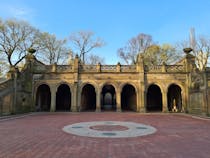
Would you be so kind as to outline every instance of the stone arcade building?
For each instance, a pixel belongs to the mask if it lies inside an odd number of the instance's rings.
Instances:
[[[70,111],[74,112],[85,111],[134,111],[142,113],[147,112],[179,112],[194,113],[204,115],[210,115],[210,70],[208,67],[204,72],[199,72],[195,66],[195,57],[185,50],[186,55],[182,60],[174,65],[166,65],[166,64],[149,67],[144,64],[143,58],[139,55],[136,65],[122,65],[119,63],[116,65],[87,65],[81,64],[77,56],[70,65],[45,65],[37,60],[32,54],[28,54],[26,58],[26,63],[24,67],[20,72],[12,67],[8,73],[8,79],[0,84],[0,110],[1,114],[16,113],[31,111]]]

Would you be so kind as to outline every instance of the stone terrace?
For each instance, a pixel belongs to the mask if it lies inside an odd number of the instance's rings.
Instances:
[[[105,112],[103,113],[39,113],[17,119],[0,120],[0,158],[62,158],[133,158],[150,158],[154,157],[163,158],[199,158],[207,158],[210,154],[210,120],[195,118],[190,116],[179,114],[150,114]],[[153,134],[141,137],[131,138],[94,138],[82,137],[69,134],[62,131],[62,128],[67,125],[80,122],[86,122],[88,121],[127,121],[141,123],[155,127],[158,131]]]

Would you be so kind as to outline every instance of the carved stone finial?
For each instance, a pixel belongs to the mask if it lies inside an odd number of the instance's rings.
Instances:
[[[183,51],[187,54],[188,54],[194,49],[190,48],[184,48]]]
[[[36,50],[32,48],[28,48],[27,50],[30,54],[34,54],[36,51]]]

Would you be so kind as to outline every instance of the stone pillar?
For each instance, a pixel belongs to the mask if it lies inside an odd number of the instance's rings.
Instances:
[[[139,86],[139,90],[137,95],[138,99],[136,100],[138,100],[137,104],[138,102],[138,107],[137,111],[140,112],[144,113],[145,111],[146,113],[146,107],[145,109],[146,104],[145,97],[146,99],[145,94],[145,75],[144,77],[145,73],[144,75],[145,70],[144,65],[144,60],[143,55],[139,53],[137,57],[136,70],[138,73],[139,71],[139,81],[140,79]]]
[[[101,64],[99,62],[96,67],[98,73],[99,72],[101,71]]]
[[[146,112],[146,96],[145,98],[146,94],[145,89],[144,82],[141,82],[140,85],[140,89],[138,93],[139,103],[139,110],[138,108],[139,112],[144,113]]]
[[[139,94],[140,100],[141,98],[140,103],[139,112],[144,113],[146,112],[146,102],[145,91],[143,91],[143,92]]]
[[[116,110],[117,112],[121,112],[121,94],[119,90],[116,92]]]
[[[162,68],[162,72],[167,72],[166,68],[166,64],[167,63],[163,62],[162,66],[161,70]]]
[[[80,100],[79,96],[82,95],[78,93],[81,93],[77,91],[79,91],[78,85],[79,71],[79,64],[80,64],[78,55],[76,55],[74,61],[73,65],[74,77],[73,93],[72,101],[71,110],[72,112],[76,112],[80,110],[80,103],[77,101],[81,101]]]
[[[186,72],[189,72],[194,71],[192,70],[196,67],[195,62],[195,56],[194,56],[189,53],[193,50],[190,48],[184,48],[183,50],[185,53],[186,54],[185,59],[185,68]]]
[[[144,63],[143,56],[140,54],[138,54],[137,59],[136,68],[137,72],[144,72]]]
[[[136,112],[140,112],[140,107],[141,105],[140,100],[141,102],[140,98],[139,93],[140,92],[136,91]]]
[[[167,99],[167,95],[166,91],[163,91],[162,94],[162,112],[168,112]]]
[[[55,112],[56,108],[56,91],[57,91],[55,86],[53,84],[51,87],[50,85],[51,95],[51,103],[50,110],[51,112]]]
[[[118,61],[116,68],[116,71],[119,72],[121,71],[121,65]]]
[[[57,63],[55,62],[52,66],[52,72],[56,72],[57,70]]]
[[[187,112],[187,103],[186,94],[183,89],[181,92],[182,104],[182,108],[181,112]]]
[[[101,103],[100,98],[101,100],[100,95],[101,97],[101,91],[98,89],[96,92],[96,112],[100,112],[101,110]]]
[[[71,111],[73,112],[77,112],[77,108],[78,110],[77,105],[78,107],[77,103],[78,95],[77,90],[78,92],[77,82],[75,82],[73,88],[73,93],[72,97],[73,95],[72,100]]]

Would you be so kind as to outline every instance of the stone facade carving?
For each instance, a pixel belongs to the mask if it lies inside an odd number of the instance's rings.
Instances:
[[[198,71],[198,70],[194,68],[194,70],[191,74],[191,86],[192,90],[200,90],[204,88],[205,88],[204,85],[204,79],[203,74]]]
[[[24,95],[24,107],[28,106],[33,111],[39,110],[56,111],[62,109],[62,107],[56,108],[59,106],[65,105],[65,110],[72,111],[92,110],[96,111],[107,110],[103,107],[112,107],[108,109],[116,111],[124,111],[131,110],[139,112],[156,111],[169,112],[167,111],[190,112],[192,107],[191,99],[194,94],[190,94],[195,91],[205,91],[207,88],[205,83],[209,83],[208,79],[204,76],[210,76],[210,70],[202,73],[195,71],[193,61],[194,61],[193,57],[188,55],[175,65],[168,65],[164,64],[151,67],[147,67],[144,63],[143,58],[139,54],[137,62],[135,65],[122,65],[119,63],[115,65],[103,65],[99,64],[95,65],[87,65],[81,64],[79,58],[77,57],[68,65],[59,65],[55,64],[51,65],[45,65],[41,62],[37,61],[35,57],[30,59],[27,63],[30,67],[25,69],[17,75],[12,74],[7,76],[16,76],[17,83],[21,82],[25,85],[15,93],[20,93]],[[14,77],[9,79],[10,85],[6,85],[11,89],[5,88],[6,83],[1,83],[2,91],[0,92],[2,99],[12,97],[14,93],[13,85],[15,80]],[[197,109],[200,108],[202,112],[206,110],[203,107],[208,104],[207,101],[201,105],[196,106]],[[173,109],[173,100],[175,98],[178,105],[177,109]],[[18,100],[22,101],[22,98],[18,99],[19,95],[16,95],[17,105],[22,105],[22,102],[18,102]],[[15,108],[14,102],[16,101],[12,101],[10,106]],[[206,93],[199,93],[200,97]],[[104,105],[108,103],[112,105]]]

